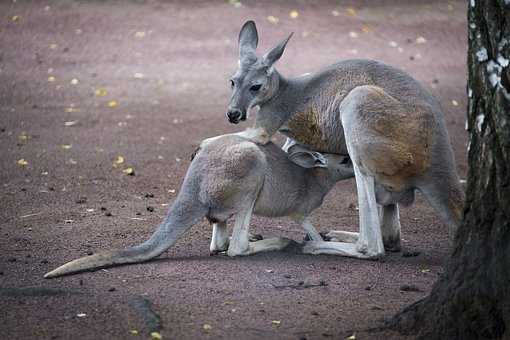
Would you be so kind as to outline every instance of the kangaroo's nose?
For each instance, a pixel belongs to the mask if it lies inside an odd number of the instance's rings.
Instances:
[[[238,124],[241,119],[242,113],[240,110],[236,109],[229,109],[227,112],[227,116],[230,123],[237,124]]]

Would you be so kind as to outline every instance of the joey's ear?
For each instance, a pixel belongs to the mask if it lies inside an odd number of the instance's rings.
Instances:
[[[239,55],[241,61],[247,57],[245,56],[254,55],[255,51],[258,44],[258,35],[256,26],[253,20],[248,20],[242,27],[239,34]]]
[[[321,154],[317,152],[311,151],[304,151],[300,150],[289,154],[289,159],[294,163],[304,168],[323,167],[321,168],[327,167],[327,161],[325,157]]]
[[[291,37],[292,37],[293,33],[291,33],[287,38],[282,41],[276,46],[264,55],[262,59],[264,64],[267,66],[272,66],[275,62],[279,60],[282,55],[287,44]]]

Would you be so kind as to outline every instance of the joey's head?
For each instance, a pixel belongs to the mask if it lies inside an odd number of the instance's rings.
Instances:
[[[296,164],[304,168],[314,168],[315,175],[320,179],[330,183],[334,183],[340,180],[346,179],[354,177],[354,171],[352,163],[349,156],[334,154],[322,154],[318,152],[312,151],[298,144],[290,146],[287,150],[289,159]]]
[[[290,35],[267,53],[261,57],[257,57],[255,52],[258,42],[258,35],[255,23],[252,21],[247,21],[241,29],[239,36],[239,66],[237,72],[230,78],[230,85],[232,89],[232,93],[226,114],[230,123],[237,124],[241,121],[246,120],[248,113],[251,108],[264,103],[271,99],[279,91],[279,76],[273,65],[282,55],[286,45],[292,34]]]

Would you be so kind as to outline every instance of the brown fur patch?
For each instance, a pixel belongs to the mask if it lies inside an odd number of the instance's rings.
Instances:
[[[297,140],[301,143],[311,146],[318,151],[324,151],[328,149],[328,142],[320,125],[319,120],[320,112],[313,106],[309,106],[307,109],[297,113],[289,120],[287,124],[290,130],[288,134],[289,137]]]

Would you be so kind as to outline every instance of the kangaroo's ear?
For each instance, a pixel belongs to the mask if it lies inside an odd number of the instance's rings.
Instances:
[[[242,27],[239,34],[239,50],[240,60],[244,59],[247,55],[251,55],[255,54],[255,51],[258,44],[258,35],[256,26],[253,20],[248,20]]]
[[[287,44],[291,37],[292,37],[293,33],[291,33],[287,38],[282,41],[276,46],[264,55],[262,59],[264,64],[268,66],[272,66],[275,62],[279,60],[283,54],[284,51]]]
[[[301,150],[294,152],[289,153],[289,159],[294,163],[304,168],[323,167],[321,168],[327,167],[327,159],[321,154],[317,152],[311,151],[306,151]]]

